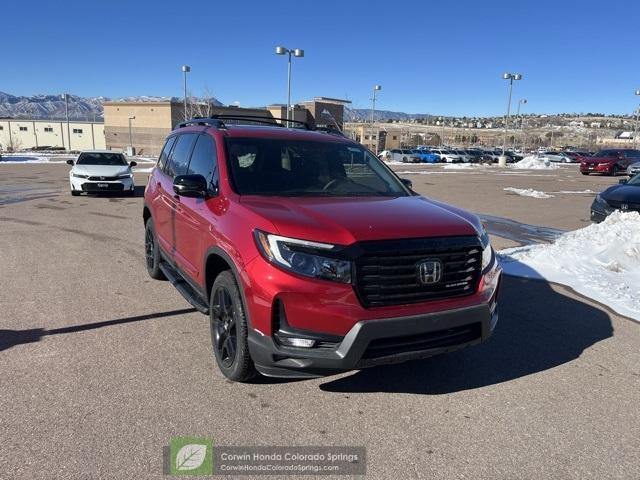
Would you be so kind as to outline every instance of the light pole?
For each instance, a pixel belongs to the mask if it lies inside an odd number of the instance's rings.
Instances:
[[[135,116],[130,116],[129,118],[128,116],[129,136],[130,143],[129,148],[129,154],[132,155],[133,155],[133,151],[132,134],[132,120],[136,119],[135,118]]]
[[[442,129],[441,138],[441,147],[444,147],[444,130],[445,132],[444,123],[444,117],[440,117],[441,125],[441,131]]]
[[[373,139],[375,130],[374,123],[375,104],[376,100],[376,92],[381,90],[381,85],[374,85],[373,90],[372,102],[371,117],[371,140],[375,140]],[[378,153],[378,142],[377,135],[376,133],[375,150],[376,156]]]
[[[287,93],[287,113],[286,117],[287,123],[287,127],[289,127],[290,114],[291,104],[291,71],[292,67],[291,62],[291,58],[292,54],[296,57],[304,57],[304,50],[296,48],[297,49],[291,49],[280,46],[275,47],[275,53],[278,55],[288,55],[288,70]]]
[[[504,133],[504,137],[502,149],[502,154],[499,161],[499,166],[506,166],[506,159],[505,152],[507,140],[508,124],[510,117],[510,110],[512,94],[513,82],[515,80],[522,80],[522,74],[515,74],[507,72],[504,73],[502,78],[509,81],[509,90],[507,111],[507,115],[505,121]]]
[[[184,76],[184,120],[186,121],[188,120],[187,105],[187,75],[191,70],[191,69],[189,65],[182,65],[181,70],[183,72]]]
[[[519,123],[520,135],[522,138],[522,129],[523,123],[522,119],[520,115],[520,111],[521,105],[526,104],[528,100],[524,99],[520,99],[518,102],[517,112],[516,116]],[[513,145],[515,149],[515,134],[514,136],[514,143]]]
[[[638,121],[640,114],[640,105],[639,105],[635,112],[636,114],[636,119],[634,128],[633,145],[634,150],[636,147],[637,140],[636,140],[638,129]],[[639,89],[635,91],[635,96],[640,96],[640,89]]]
[[[68,94],[64,93],[62,96],[65,102],[65,112],[67,127],[68,146],[68,150],[71,151],[71,147],[70,128],[69,122],[68,101]]]

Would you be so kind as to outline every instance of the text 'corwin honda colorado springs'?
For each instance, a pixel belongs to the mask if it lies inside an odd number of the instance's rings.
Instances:
[[[223,374],[234,381],[246,381],[257,371],[268,376],[311,377],[374,365],[423,358],[481,342],[490,336],[498,320],[497,297],[501,270],[479,218],[465,211],[421,196],[365,148],[339,134],[284,127],[271,118],[239,122],[237,117],[220,116],[181,123],[169,136],[146,188],[144,212],[147,272],[155,279],[166,277],[193,306],[209,315],[214,356]]]

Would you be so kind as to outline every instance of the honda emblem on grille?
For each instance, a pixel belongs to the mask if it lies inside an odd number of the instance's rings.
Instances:
[[[620,209],[623,210],[627,210],[629,209],[629,205],[627,204],[621,204]]]
[[[101,176],[100,175],[100,180],[105,180],[106,178],[107,177]]]
[[[438,260],[424,260],[417,264],[417,273],[420,284],[434,284],[439,282],[442,278],[442,263]]]

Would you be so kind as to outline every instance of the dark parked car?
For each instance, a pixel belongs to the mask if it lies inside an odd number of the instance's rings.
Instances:
[[[637,175],[628,180],[620,180],[619,184],[611,186],[596,196],[591,206],[591,220],[595,222],[602,222],[608,215],[617,210],[626,211],[636,211],[640,212],[640,175]]]
[[[600,151],[589,157],[580,157],[580,170],[583,175],[588,175],[591,173],[599,173],[614,176],[621,172],[625,172],[628,167],[633,163],[640,161],[640,151],[632,149],[609,149]]]

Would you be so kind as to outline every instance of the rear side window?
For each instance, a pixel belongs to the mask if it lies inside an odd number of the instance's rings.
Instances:
[[[188,169],[189,157],[195,140],[198,134],[183,134],[178,136],[165,170],[165,173],[169,176],[173,177],[186,174]]]
[[[175,143],[176,137],[171,137],[167,140],[159,157],[157,164],[158,169],[164,170],[168,158],[172,147]]]
[[[207,180],[207,184],[212,191],[216,189],[218,182],[217,157],[215,143],[210,135],[204,134],[199,136],[195,145],[188,168],[188,174],[198,174],[204,176]]]

